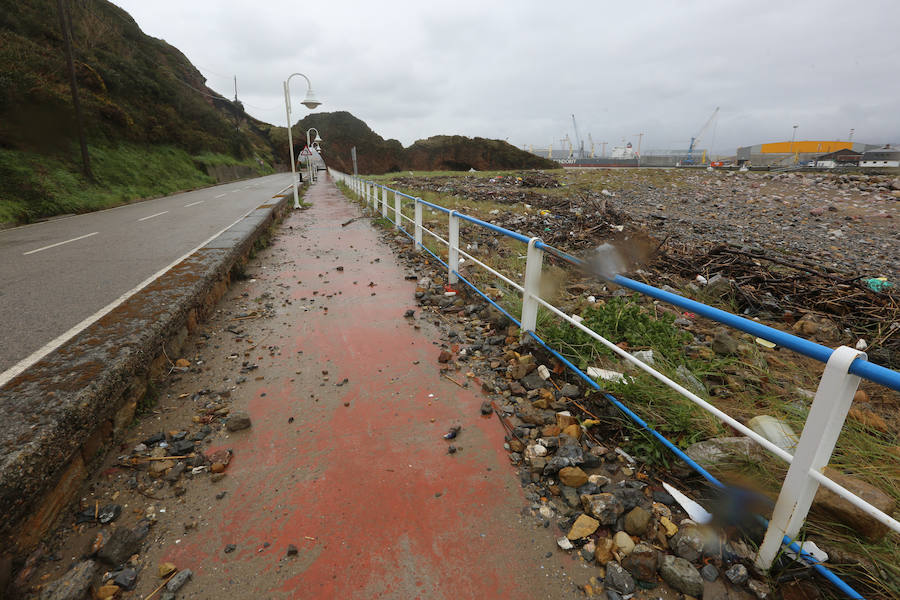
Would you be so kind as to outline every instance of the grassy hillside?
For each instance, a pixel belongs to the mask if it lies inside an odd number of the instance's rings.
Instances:
[[[247,116],[239,102],[227,101],[205,86],[205,79],[180,51],[165,42],[145,35],[126,12],[105,0],[67,1],[71,17],[76,75],[96,179],[90,182],[79,174],[81,164],[57,5],[54,0],[4,1],[0,16],[0,171],[0,221],[26,221],[62,212],[81,211],[211,182],[194,156],[240,161],[270,170],[273,158],[268,125]]]

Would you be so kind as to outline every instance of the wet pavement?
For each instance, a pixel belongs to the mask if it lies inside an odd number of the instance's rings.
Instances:
[[[272,245],[248,266],[252,278],[233,287],[227,301],[267,304],[271,319],[244,318],[226,309],[205,326],[215,351],[204,350],[203,377],[219,382],[232,375],[242,360],[259,366],[233,394],[233,410],[248,411],[253,427],[214,440],[204,453],[230,448],[235,453],[221,482],[195,481],[182,499],[164,503],[171,526],[155,528],[143,561],[148,572],[163,560],[193,571],[193,580],[180,592],[193,598],[246,597],[277,598],[563,598],[576,591],[563,565],[576,566],[555,550],[554,534],[521,515],[526,502],[503,446],[503,429],[494,416],[482,417],[479,409],[484,397],[472,388],[462,388],[439,375],[439,330],[426,319],[403,319],[404,311],[415,307],[414,286],[369,221],[361,218],[342,228],[342,224],[362,214],[325,178],[306,193],[311,209],[295,212],[283,223]],[[184,422],[184,401],[175,398],[198,388],[204,379],[187,376],[160,401],[160,416],[134,435]],[[143,576],[136,591],[145,595],[157,586],[153,576]],[[463,428],[452,443],[441,437],[455,424]],[[245,329],[244,339],[232,340],[227,325]],[[247,352],[237,342],[254,341]]]

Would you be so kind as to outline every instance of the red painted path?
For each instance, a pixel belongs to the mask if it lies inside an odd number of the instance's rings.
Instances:
[[[483,418],[478,411],[484,397],[475,389],[463,389],[439,376],[437,332],[426,319],[418,331],[402,315],[414,306],[414,287],[368,220],[360,219],[343,228],[340,224],[361,214],[326,178],[306,193],[312,208],[287,218],[273,245],[253,268],[256,294],[288,285],[292,301],[265,325],[276,329],[260,345],[279,345],[280,355],[258,361],[264,379],[243,384],[233,408],[249,410],[253,428],[232,434],[221,446],[235,449],[227,477],[213,489],[228,491],[223,501],[212,501],[203,519],[211,524],[162,549],[162,557],[196,573],[184,593],[193,598],[569,598],[573,589],[564,570],[580,568],[554,550],[557,532],[537,527],[534,519],[519,516],[527,503],[503,447],[503,430],[495,417]],[[462,425],[457,454],[449,456],[443,434],[454,424]],[[289,543],[300,549],[296,557],[284,556]],[[222,551],[228,543],[238,546],[232,554]]]

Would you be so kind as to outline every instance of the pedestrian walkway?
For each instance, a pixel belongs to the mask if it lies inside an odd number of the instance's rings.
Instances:
[[[247,267],[254,280],[235,291],[275,304],[275,318],[243,322],[259,345],[246,360],[260,364],[255,379],[240,386],[232,409],[249,411],[254,426],[215,443],[206,453],[228,448],[235,450],[225,478],[211,489],[226,494],[197,508],[198,518],[211,524],[157,547],[153,553],[195,573],[185,593],[194,598],[568,598],[574,591],[565,569],[581,568],[554,549],[557,532],[537,527],[535,519],[521,514],[528,504],[503,448],[503,429],[494,416],[481,417],[479,408],[484,398],[475,388],[463,388],[439,376],[437,330],[428,319],[404,320],[404,311],[415,307],[414,286],[368,219],[341,225],[362,213],[325,177],[305,195],[312,208],[294,212],[282,225],[271,246]],[[442,437],[454,424],[462,427],[457,439],[449,442]],[[206,371],[227,368],[211,363]],[[459,450],[448,454],[450,443]]]

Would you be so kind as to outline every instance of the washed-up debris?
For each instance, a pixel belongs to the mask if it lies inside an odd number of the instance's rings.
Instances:
[[[703,524],[710,522],[713,516],[698,503],[688,497],[668,483],[662,482],[664,488],[678,503],[685,511],[692,520],[698,523]]]
[[[456,426],[452,426],[446,434],[444,434],[443,438],[448,440],[455,439],[461,430],[461,426],[457,425]]]

